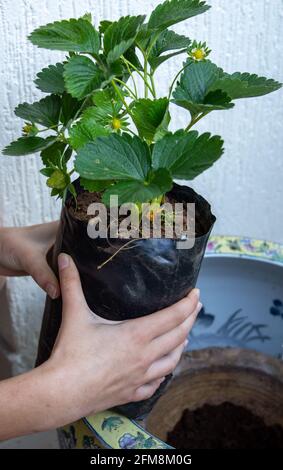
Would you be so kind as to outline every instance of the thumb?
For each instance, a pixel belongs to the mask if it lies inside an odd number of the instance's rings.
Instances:
[[[60,289],[58,281],[56,276],[50,267],[45,257],[40,257],[37,255],[32,254],[28,258],[27,266],[24,266],[26,272],[30,274],[37,284],[53,299],[59,297],[60,293]]]
[[[70,256],[64,253],[61,253],[58,258],[58,265],[59,271],[61,292],[63,304],[63,312],[68,311],[68,317],[70,312],[74,312],[77,316],[78,309],[80,309],[87,306],[83,292],[80,279],[79,274],[74,262]]]

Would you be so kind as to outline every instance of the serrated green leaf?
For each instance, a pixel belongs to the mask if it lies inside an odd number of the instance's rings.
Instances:
[[[84,178],[80,178],[80,185],[85,189],[90,192],[100,192],[104,190],[109,187],[112,183],[112,181],[97,181],[91,180]]]
[[[68,125],[69,121],[75,117],[80,108],[82,104],[81,101],[77,100],[77,99],[72,97],[69,93],[64,93],[62,97],[62,106],[60,116],[60,120],[65,126]]]
[[[45,149],[41,152],[41,158],[44,165],[49,166],[54,165],[60,167],[63,165],[61,164],[66,164],[71,157],[72,155],[72,150],[70,147],[66,148],[67,146],[68,145],[62,142],[56,141],[54,143]]]
[[[92,14],[90,12],[86,12],[81,18],[88,21],[88,22],[92,24]]]
[[[33,123],[40,124],[45,127],[49,128],[57,125],[59,121],[60,112],[61,108],[61,98],[56,95],[51,95],[44,98],[38,102],[32,104],[26,103],[20,104],[15,110],[15,115],[25,120]]]
[[[143,70],[143,66],[140,61],[136,53],[136,49],[134,45],[124,52],[123,56],[135,67],[139,70],[141,71]]]
[[[255,74],[243,73],[237,72],[230,75],[226,73],[213,84],[210,89],[213,90],[217,90],[219,89],[224,92],[227,93],[232,100],[236,99],[262,96],[268,94],[281,88],[282,84],[272,79],[268,79],[264,77],[260,77]]]
[[[132,117],[135,124],[141,137],[151,142],[155,139],[156,134],[161,130],[166,131],[170,120],[168,112],[168,108],[169,102],[167,98],[162,98],[154,100],[146,99],[140,99],[134,102],[132,109]]]
[[[107,137],[98,137],[95,141],[88,144],[78,151],[75,163],[75,167],[80,176],[88,179],[99,180],[137,180],[144,181],[150,168],[150,155],[148,145],[137,137],[132,137],[126,134],[121,135],[115,134],[111,134]]]
[[[15,141],[11,143],[3,150],[3,154],[9,156],[22,156],[32,154],[42,150],[48,147],[55,141],[55,137],[49,137],[45,139],[40,137],[34,136],[30,136],[28,137],[22,137]]]
[[[163,30],[171,25],[176,24],[187,19],[205,12],[211,7],[204,1],[196,0],[168,0],[163,3],[157,6],[155,10],[152,13],[149,20],[148,25],[149,28],[155,30]]]
[[[179,131],[174,134],[169,134],[155,144],[152,157],[152,164],[154,169],[163,168],[167,168],[171,173],[174,178],[189,180],[193,179],[210,167],[220,158],[223,153],[223,140],[218,136],[212,136],[208,133],[200,135],[195,131],[187,133],[184,131]]]
[[[104,79],[103,75],[99,68],[90,58],[83,56],[72,56],[69,60],[64,67],[64,77],[67,91],[75,98],[82,99],[96,90],[100,88]]]
[[[103,90],[95,93],[92,98],[93,102],[96,106],[91,106],[86,109],[83,114],[82,119],[88,121],[94,125],[99,124],[103,126],[109,126],[114,118],[118,116],[123,104],[114,94],[111,90]]]
[[[99,29],[100,34],[104,34],[106,30],[112,23],[112,21],[107,20],[103,20],[100,22]]]
[[[141,16],[128,16],[120,18],[118,21],[112,23],[106,30],[104,36],[104,51],[107,58],[107,63],[112,63],[118,60],[121,56],[126,51],[131,47],[142,24],[144,22],[145,16],[139,15]]]
[[[152,173],[150,182],[142,181],[127,181],[119,182],[107,189],[103,195],[102,202],[108,206],[110,205],[110,197],[114,195],[118,196],[118,204],[120,205],[126,203],[138,203],[149,202],[153,199],[171,190],[173,185],[172,178],[169,172],[164,168]]]
[[[209,60],[197,62],[189,60],[185,64],[185,69],[181,76],[180,81],[177,85],[175,90],[173,93],[173,102],[179,106],[183,107],[191,112],[192,115],[196,115],[202,112],[206,112],[214,110],[218,110],[229,109],[234,106],[231,102],[231,98],[224,92],[218,92],[220,90],[210,91],[214,83],[223,75],[223,71],[210,61]]]
[[[32,32],[29,38],[31,42],[39,47],[54,50],[99,54],[100,42],[99,34],[88,20],[80,18],[81,19],[73,19],[54,22],[41,27]]]
[[[40,173],[44,176],[49,177],[53,174],[54,170],[54,168],[50,167],[46,167],[48,168],[44,168],[40,170]]]
[[[90,142],[101,136],[108,136],[110,131],[105,128],[100,124],[97,123],[90,119],[85,118],[72,127],[69,132],[69,138],[70,144],[73,149],[77,150],[82,147],[89,142]]]
[[[109,90],[102,90],[95,93],[92,98],[93,102],[96,106],[97,112],[98,113],[97,117],[98,121],[100,115],[101,120],[107,116],[117,116],[122,108],[123,104],[119,97],[116,96],[115,93],[108,89]]]
[[[48,178],[47,182],[47,186],[53,189],[61,190],[66,188],[69,184],[70,183],[70,179],[69,175],[59,170],[54,170],[51,176]]]
[[[179,35],[173,31],[167,29],[160,34],[151,51],[149,58],[149,62],[153,70],[154,70],[165,61],[174,56],[185,52],[191,43],[190,39],[184,36]],[[161,55],[168,51],[177,51],[166,55]]]
[[[60,95],[64,93],[65,89],[65,84],[63,75],[64,69],[64,63],[58,63],[55,65],[51,65],[41,71],[37,74],[37,78],[35,81],[37,88],[46,93],[58,94]]]

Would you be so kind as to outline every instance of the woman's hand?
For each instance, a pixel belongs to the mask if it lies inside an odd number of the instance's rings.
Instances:
[[[175,305],[152,315],[119,323],[114,323],[98,320],[88,308],[82,290],[78,272],[70,256],[63,254],[59,258],[59,267],[63,307],[63,320],[51,358],[48,362],[59,391],[60,411],[55,413],[59,424],[72,421],[84,416],[128,402],[143,400],[150,397],[160,385],[166,375],[173,371],[180,359],[186,340],[201,307],[199,300],[199,291],[195,290],[186,298]]]
[[[63,306],[62,323],[51,358],[37,368],[25,374],[0,382],[0,440],[55,428],[77,420],[82,417],[128,402],[142,400],[151,396],[159,386],[165,376],[175,368],[181,356],[187,336],[193,325],[201,305],[199,301],[199,293],[196,289],[186,298],[175,305],[159,312],[145,317],[120,323],[112,323],[95,316],[87,306],[82,290],[78,272],[72,259],[66,255],[60,255],[59,266]]]
[[[47,253],[54,243],[59,222],[53,222],[49,223],[21,228],[0,228],[0,275],[5,276],[25,276],[30,275],[37,283],[50,297],[54,299],[60,295],[60,290],[57,278],[49,266],[46,260]]]

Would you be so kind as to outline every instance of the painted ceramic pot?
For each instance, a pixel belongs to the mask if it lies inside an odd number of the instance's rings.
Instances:
[[[197,351],[209,348],[220,348],[249,349],[277,359],[283,359],[283,245],[240,237],[212,237],[209,241],[198,284],[202,292],[202,299],[204,306],[191,335],[188,351]],[[165,442],[146,431],[136,422],[110,410],[94,416],[88,417],[61,430],[60,439],[63,447],[91,448],[144,449],[171,448]]]

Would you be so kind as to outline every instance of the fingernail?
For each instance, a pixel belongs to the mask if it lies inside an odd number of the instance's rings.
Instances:
[[[184,343],[184,348],[186,348],[189,342],[188,338]]]
[[[68,267],[69,263],[69,259],[68,255],[64,254],[60,254],[58,258],[58,262],[59,270],[63,270]]]
[[[201,310],[203,306],[204,305],[200,302],[198,302],[197,308],[197,312],[198,314]]]
[[[48,295],[51,299],[56,299],[58,295],[57,294],[57,289],[54,285],[50,284],[48,284],[46,288],[46,291]]]
[[[200,289],[196,288],[190,293],[198,300],[199,300],[200,296]]]

